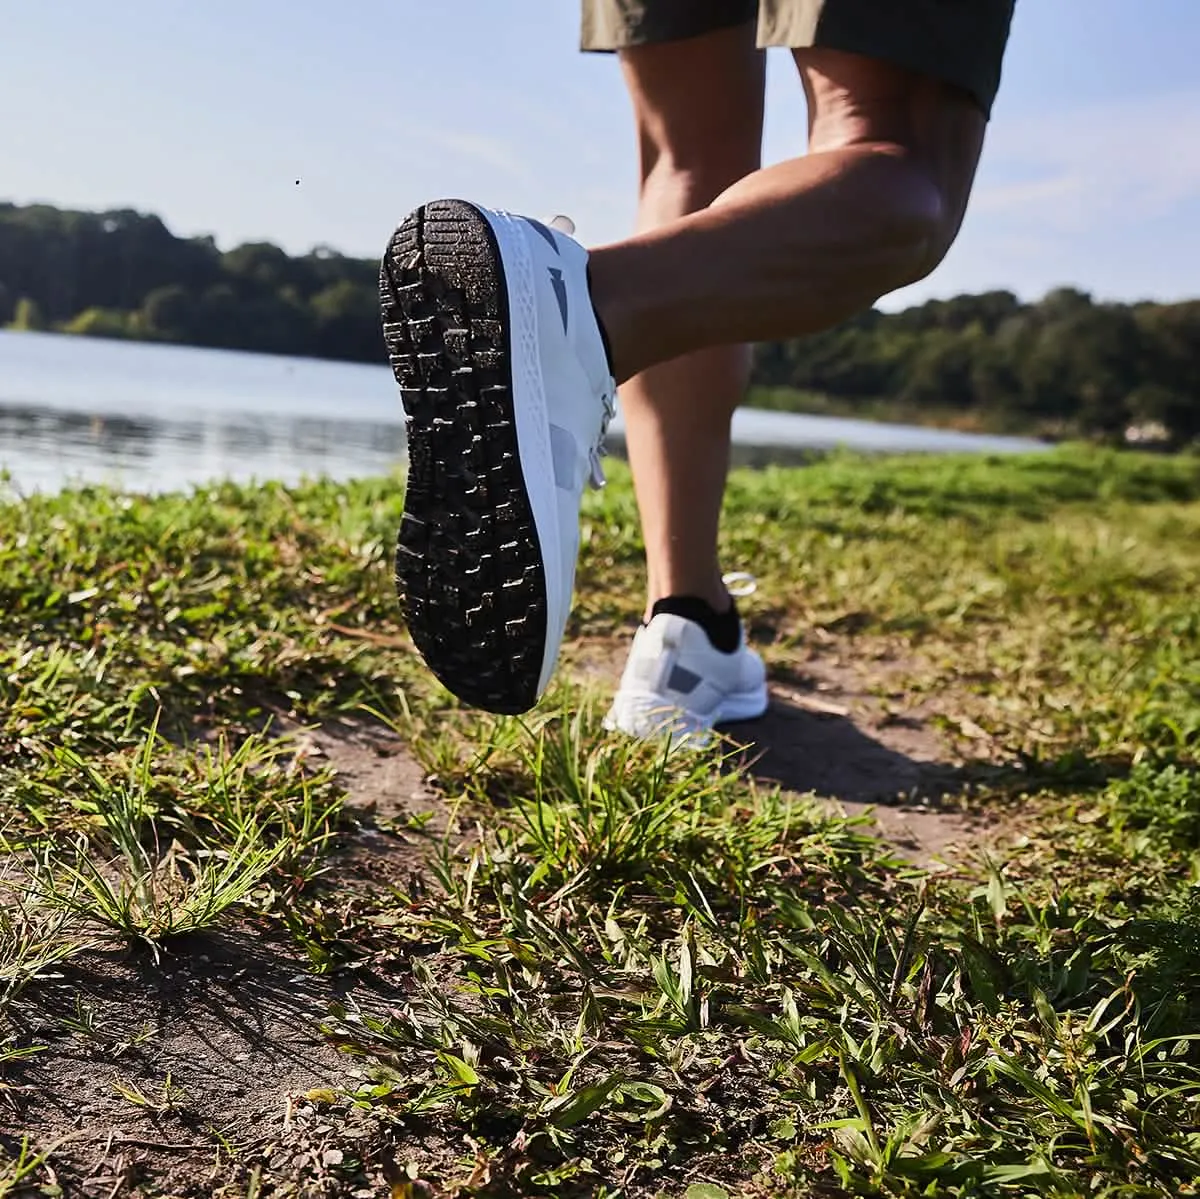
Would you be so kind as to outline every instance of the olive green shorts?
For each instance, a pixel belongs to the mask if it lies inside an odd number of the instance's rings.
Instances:
[[[638,45],[679,40],[756,21],[758,46],[825,47],[881,59],[958,86],[970,93],[989,116],[997,90],[1015,0],[583,0],[581,48],[588,51],[611,51]]]

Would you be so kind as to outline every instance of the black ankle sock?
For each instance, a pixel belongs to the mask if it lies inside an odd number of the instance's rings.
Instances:
[[[609,373],[613,375],[613,358],[610,340],[603,321],[593,301],[593,310],[606,356]],[[585,268],[589,295],[591,299],[591,275],[590,266]]]
[[[732,653],[738,648],[740,641],[740,619],[732,596],[728,611],[718,613],[703,599],[693,596],[669,596],[655,602],[651,611],[651,618],[663,613],[677,615],[692,621],[702,627],[714,648],[723,653]]]

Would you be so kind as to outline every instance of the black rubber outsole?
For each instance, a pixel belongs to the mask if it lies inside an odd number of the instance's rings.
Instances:
[[[533,516],[520,465],[514,412],[507,292],[495,237],[485,217],[466,202],[447,200],[427,204],[404,221],[390,241],[379,275],[385,345],[408,420],[408,481],[395,561],[397,594],[412,638],[433,674],[463,703],[493,712],[515,714],[535,704],[546,636],[545,574]]]

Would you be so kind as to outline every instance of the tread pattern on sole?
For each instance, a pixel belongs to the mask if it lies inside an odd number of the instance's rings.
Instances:
[[[544,566],[520,463],[514,409],[507,292],[494,235],[485,217],[467,202],[446,200],[424,205],[398,227],[381,265],[380,288],[384,338],[407,418],[408,471],[404,510],[395,559],[396,585],[403,615],[416,646],[434,675],[465,704],[499,713],[520,713],[535,704],[546,638],[546,598]]]

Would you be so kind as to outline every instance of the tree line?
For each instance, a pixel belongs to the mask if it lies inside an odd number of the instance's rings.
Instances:
[[[1006,290],[928,302],[894,314],[873,310],[817,336],[756,346],[751,403],[778,408],[941,420],[966,426],[1116,440],[1135,427],[1146,437],[1180,445],[1200,440],[1200,300],[1177,303],[1099,303],[1080,290],[1063,287],[1029,304]],[[384,361],[378,324],[376,260],[347,257],[326,246],[296,257],[265,241],[221,251],[211,238],[176,238],[158,217],[127,210],[94,213],[0,203],[0,325],[367,362]]]

